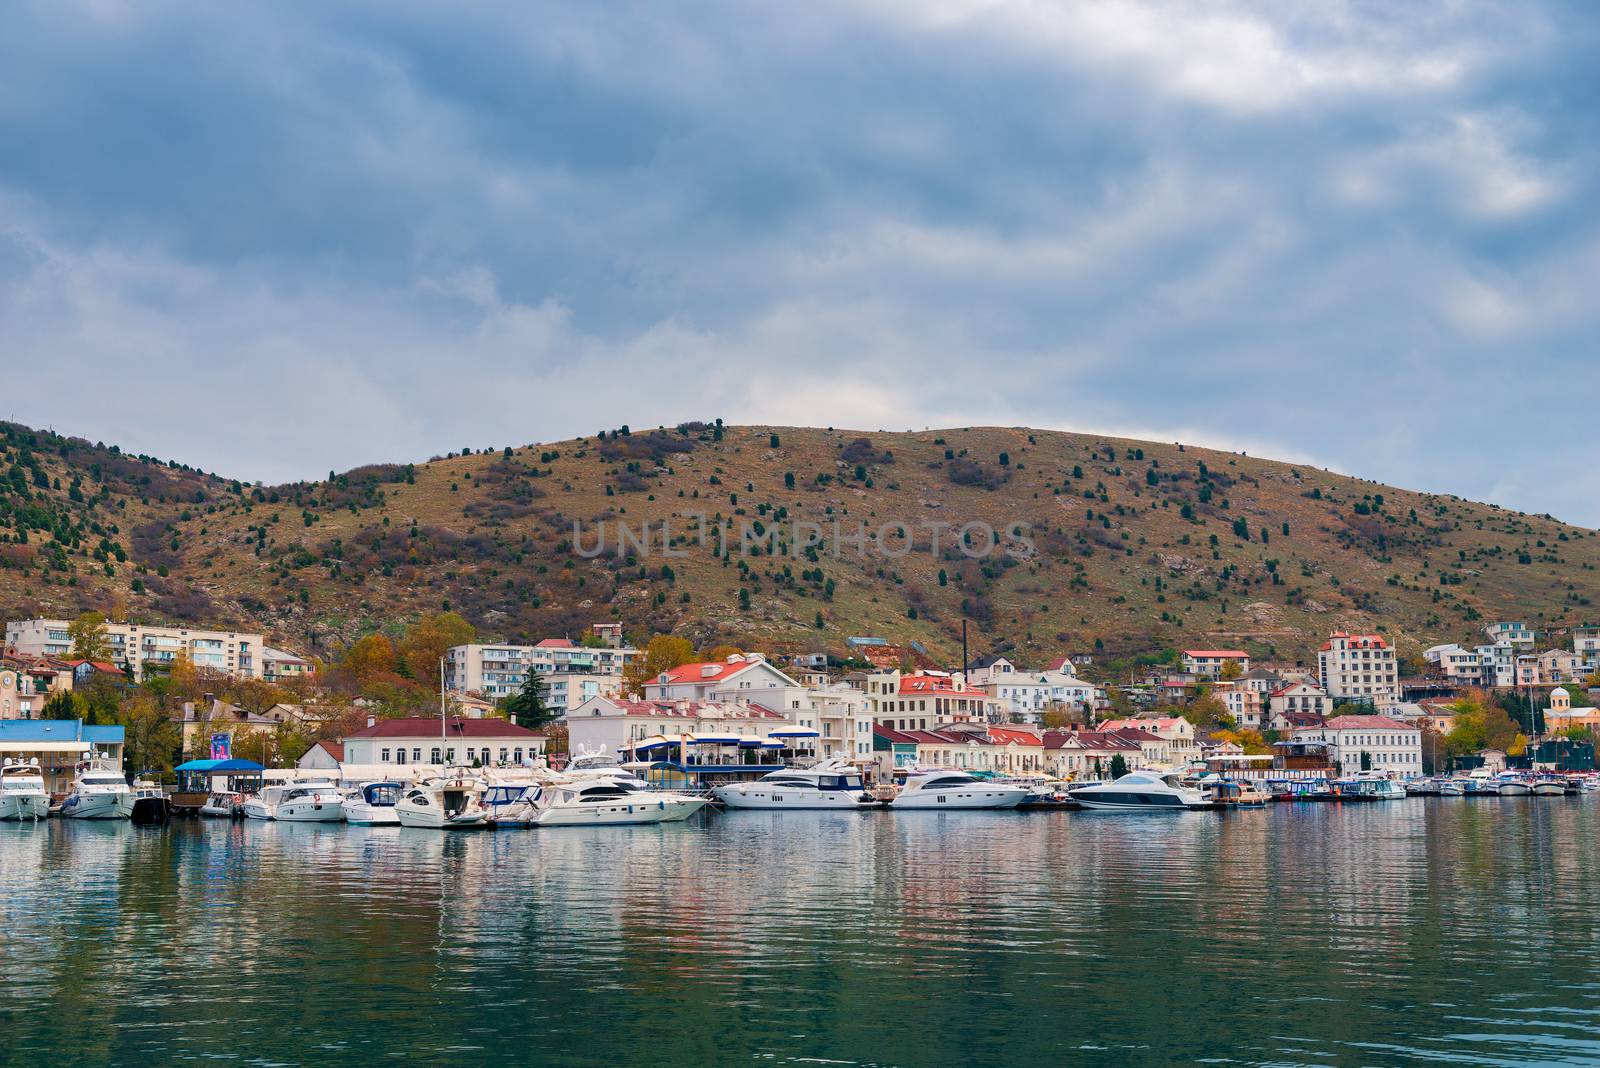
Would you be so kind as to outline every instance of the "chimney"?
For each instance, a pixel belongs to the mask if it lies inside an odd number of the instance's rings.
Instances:
[[[374,727],[376,723],[376,717],[372,715],[368,715],[366,723],[366,727],[370,728]]]

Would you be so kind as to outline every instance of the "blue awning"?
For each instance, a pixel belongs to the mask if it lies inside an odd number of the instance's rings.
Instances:
[[[198,759],[186,762],[173,768],[174,772],[202,772],[217,773],[240,772],[259,773],[264,771],[264,766],[252,761],[240,759]]]

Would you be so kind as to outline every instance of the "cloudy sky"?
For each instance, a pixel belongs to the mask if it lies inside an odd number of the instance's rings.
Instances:
[[[698,418],[893,429],[993,422],[1211,443],[1600,525],[1600,476],[1590,422],[1600,371],[1599,9],[1587,1],[817,0],[757,8],[745,2],[231,4],[46,0],[9,6],[0,60],[0,351],[11,374],[0,414],[242,477],[278,481],[385,460]]]

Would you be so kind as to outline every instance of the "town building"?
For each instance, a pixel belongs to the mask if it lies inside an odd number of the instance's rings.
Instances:
[[[1300,724],[1305,721],[1300,717],[1313,716],[1320,720],[1330,716],[1333,710],[1333,700],[1322,687],[1306,682],[1301,682],[1283,688],[1270,695],[1268,705],[1268,724],[1272,730],[1285,731],[1291,724]]]
[[[1600,668],[1600,627],[1590,626],[1578,626],[1572,630],[1573,652],[1578,655],[1591,673]]]
[[[111,652],[110,661],[136,681],[143,681],[149,671],[164,673],[179,659],[186,657],[194,667],[247,678],[262,677],[261,653],[265,646],[261,634],[125,623],[107,622],[104,627]],[[64,658],[71,654],[72,643],[68,633],[69,621],[40,618],[9,622],[6,627],[6,645],[20,653]]]
[[[1181,766],[1197,758],[1199,754],[1195,728],[1192,722],[1182,717],[1172,716],[1168,717],[1141,717],[1106,720],[1098,725],[1100,730],[1124,734],[1129,731],[1138,731],[1154,735],[1167,743],[1167,759],[1165,763]]]
[[[1475,686],[1481,684],[1483,679],[1482,657],[1478,651],[1466,649],[1458,644],[1451,643],[1430,647],[1424,651],[1423,657],[1431,672],[1442,678],[1464,685]]]
[[[1043,772],[1046,765],[1044,739],[1039,733],[1027,727],[963,724],[932,730],[898,730],[880,725],[874,728],[874,744],[878,751],[893,753],[895,767],[950,768],[1007,775],[1037,775]]]
[[[729,736],[758,742],[787,727],[805,729],[778,712],[758,705],[685,699],[634,699],[601,696],[589,699],[567,716],[569,752],[604,752],[616,755],[642,742],[656,738],[674,739],[699,734]],[[871,743],[869,733],[867,740],[869,756]]]
[[[1229,716],[1238,728],[1259,730],[1265,726],[1263,710],[1266,705],[1259,691],[1251,687],[1242,686],[1230,681],[1214,683],[1209,693],[1224,705]]]
[[[1053,662],[1061,667],[1039,671],[1021,670],[1004,657],[990,656],[973,663],[964,674],[967,686],[982,691],[996,701],[1001,717],[1018,722],[1039,723],[1044,712],[1052,709],[1085,710],[1092,708],[1097,696],[1097,687],[1076,677],[1069,659],[1061,658]]]
[[[1478,646],[1475,650],[1479,657],[1480,679],[1481,685],[1492,688],[1507,688],[1515,685],[1516,669],[1516,648],[1509,641]]]
[[[1250,671],[1250,656],[1243,650],[1181,650],[1181,660],[1184,671],[1202,679],[1217,679],[1221,677],[1226,666],[1230,664],[1236,666],[1241,674]]]
[[[1330,759],[1342,775],[1363,770],[1363,755],[1371,770],[1393,772],[1406,775],[1418,775],[1422,773],[1421,727],[1378,715],[1345,715],[1332,718],[1319,725],[1295,728],[1291,732],[1291,740],[1299,742],[1319,742],[1327,745]]]
[[[1044,735],[1044,756],[1046,773],[1058,778],[1079,780],[1108,778],[1116,757],[1121,756],[1128,769],[1133,770],[1143,762],[1143,750],[1138,741],[1117,731],[1070,730],[1066,731],[1047,731]]]
[[[1337,632],[1321,647],[1318,657],[1319,677],[1322,688],[1337,702],[1365,702],[1377,709],[1386,709],[1400,699],[1397,665],[1393,649],[1382,635]]]
[[[313,664],[307,659],[274,647],[263,646],[261,652],[262,679],[271,683],[282,683],[298,678],[310,676],[314,670]]]
[[[541,672],[549,678],[559,674],[620,677],[640,653],[629,646],[585,645],[564,638],[549,638],[532,645],[473,643],[452,647],[445,653],[445,682],[447,689],[460,693],[476,693],[492,701],[514,694],[522,688],[529,670]]]
[[[425,717],[410,717],[370,721],[367,727],[341,738],[345,763],[355,765],[406,764],[496,766],[525,766],[544,761],[547,738],[542,732],[531,731],[504,720]]]
[[[970,687],[949,673],[928,671],[906,676],[895,670],[870,674],[867,681],[868,711],[874,721],[898,730],[925,730],[956,722],[992,722],[1000,719],[1000,702],[984,691]]]
[[[1484,631],[1492,643],[1508,642],[1519,651],[1530,650],[1535,646],[1536,634],[1525,622],[1517,621],[1492,622],[1484,627]]]
[[[758,653],[729,655],[725,660],[685,664],[661,673],[645,686],[645,698],[655,700],[714,700],[713,694],[733,695],[746,691],[763,691],[778,688],[800,688],[798,681],[783,672]]]

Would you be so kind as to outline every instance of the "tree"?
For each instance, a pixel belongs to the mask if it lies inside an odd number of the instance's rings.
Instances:
[[[408,631],[396,649],[398,661],[409,669],[413,677],[420,681],[438,679],[441,661],[449,648],[472,642],[477,636],[476,628],[457,612],[443,612],[422,618]]]
[[[71,691],[63,690],[54,692],[45,702],[40,713],[40,718],[48,720],[70,720],[83,719],[87,710],[87,703],[82,696]]]
[[[724,643],[714,647],[704,654],[705,661],[725,661],[729,656],[742,655],[743,650],[736,646]]]
[[[393,673],[396,665],[396,655],[393,645],[385,635],[375,633],[362,637],[345,649],[339,665],[354,678],[358,685],[365,685],[380,676]]]
[[[91,610],[82,614],[69,624],[67,632],[72,642],[72,657],[76,659],[102,662],[110,660],[112,652],[104,615]]]
[[[1128,773],[1128,768],[1126,760],[1121,753],[1115,753],[1110,762],[1110,775],[1112,779],[1117,779]]]
[[[547,688],[542,672],[530,668],[526,673],[522,687],[506,703],[506,710],[516,725],[531,730],[537,729],[557,718],[557,714],[547,706]]]
[[[181,748],[181,732],[158,700],[147,694],[137,694],[124,701],[119,709],[118,722],[124,727],[124,767],[135,773],[150,771],[163,775],[171,772],[174,758]]]
[[[1242,676],[1243,672],[1242,668],[1238,662],[1230,659],[1222,667],[1220,673],[1220,679],[1226,681],[1236,680]]]
[[[1360,754],[1360,770],[1364,771],[1368,771],[1372,770],[1372,758],[1370,752],[1362,750]]]
[[[671,635],[655,635],[647,644],[642,655],[633,662],[624,673],[624,692],[630,696],[642,697],[645,685],[661,673],[695,660],[693,644],[687,639]]]
[[[1235,725],[1224,704],[1202,687],[1201,695],[1182,709],[1179,714],[1200,729],[1210,729],[1217,728],[1230,729]]]

